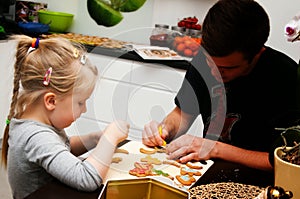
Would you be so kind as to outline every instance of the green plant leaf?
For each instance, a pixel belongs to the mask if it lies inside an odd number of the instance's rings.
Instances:
[[[286,144],[287,147],[291,147],[295,145],[295,141],[296,143],[300,143],[300,133],[299,129],[289,129],[291,130],[287,130],[283,135],[285,138],[287,143]],[[284,141],[282,137],[278,137],[274,142],[271,147],[269,151],[269,163],[270,161],[271,165],[274,165],[274,152],[277,147],[281,147],[285,146],[285,145]]]
[[[123,18],[123,15],[118,11],[114,9],[109,5],[100,0],[88,0],[87,3],[88,12],[92,19],[96,20],[95,21],[98,25],[102,25],[106,27],[110,27],[115,25],[119,23]]]
[[[132,12],[137,10],[141,7],[143,6],[146,1],[147,0],[127,0],[127,2],[126,0],[119,9],[122,12]]]

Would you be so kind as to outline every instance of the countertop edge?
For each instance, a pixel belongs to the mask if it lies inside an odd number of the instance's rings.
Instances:
[[[147,63],[156,63],[168,66],[173,68],[187,70],[190,65],[190,62],[186,60],[145,60],[139,56],[136,52],[132,51],[128,51],[120,49],[115,49],[105,48],[97,46],[91,46],[85,45],[86,48],[89,53],[97,54],[102,55],[114,57],[116,57],[129,60],[137,61]]]

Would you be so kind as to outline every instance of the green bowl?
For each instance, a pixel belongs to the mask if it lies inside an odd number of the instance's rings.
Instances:
[[[51,32],[55,32],[60,33],[66,32],[71,25],[73,20],[74,15],[69,13],[57,12],[46,10],[39,10],[38,13],[39,22],[44,24],[48,24],[50,27],[49,31]]]

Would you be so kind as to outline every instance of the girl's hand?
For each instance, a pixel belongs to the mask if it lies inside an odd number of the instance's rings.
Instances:
[[[104,134],[107,138],[110,141],[116,145],[120,142],[126,139],[128,136],[130,126],[126,121],[118,120],[111,123],[105,128],[104,133]]]
[[[147,145],[148,146],[161,146],[165,144],[165,140],[164,140],[169,134],[164,125],[164,124],[159,123],[156,121],[151,121],[151,122],[145,125],[142,134],[142,138],[143,144]],[[158,129],[161,129],[161,132],[159,132],[160,130]]]

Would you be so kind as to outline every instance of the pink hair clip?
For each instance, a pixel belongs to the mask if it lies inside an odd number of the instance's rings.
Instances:
[[[49,68],[46,72],[44,77],[43,84],[46,86],[48,86],[50,82],[52,71],[52,67],[49,67]]]

